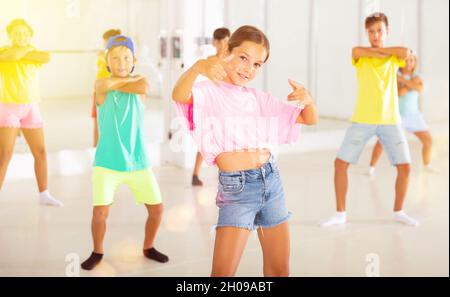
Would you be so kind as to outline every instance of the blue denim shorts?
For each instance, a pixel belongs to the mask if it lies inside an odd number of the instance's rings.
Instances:
[[[257,169],[253,169],[244,171],[228,172],[219,171],[219,183],[216,204],[219,208],[219,215],[218,222],[216,227],[221,227],[228,226],[254,230],[259,227],[268,228],[276,226],[288,220],[290,216],[286,206],[284,190],[281,182],[279,170],[272,156],[264,165]]]
[[[352,125],[347,129],[345,137],[337,155],[337,158],[349,163],[353,164],[357,163],[365,145],[372,136],[377,136],[386,152],[392,165],[405,164],[410,163],[410,152],[406,137],[400,125],[376,125],[368,124],[352,123]]]

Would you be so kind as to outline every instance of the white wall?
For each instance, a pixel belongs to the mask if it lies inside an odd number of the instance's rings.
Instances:
[[[264,30],[266,29],[265,26],[266,17],[265,12],[265,5],[267,0],[248,0],[244,1],[240,0],[225,0],[225,11],[228,13],[225,16],[225,24],[232,32],[241,26],[246,25],[252,25]],[[251,82],[250,86],[260,89],[265,89],[265,73],[266,69],[263,69],[263,73],[256,77],[254,81]]]
[[[309,83],[308,78],[309,38],[310,25],[309,21],[310,1],[283,1],[283,9],[279,9],[280,5],[280,1],[268,1],[267,6],[267,27],[266,32],[271,44],[271,55],[266,67],[267,74],[266,83],[267,92],[269,91],[277,97],[283,100],[292,91],[287,81],[289,77],[307,86]]]
[[[316,79],[315,90],[315,99],[317,100],[319,112],[323,116],[342,118],[344,119],[349,117],[353,111],[353,106],[356,95],[356,79],[354,70],[351,64],[351,48],[357,44],[358,40],[358,34],[359,6],[357,0],[338,1],[326,0],[315,1],[317,13],[317,28],[316,32],[318,41],[317,50],[317,59],[315,75]],[[338,12],[345,12],[345,15],[340,16]]]
[[[243,24],[253,24],[265,30],[271,42],[271,59],[266,68],[266,74],[262,74],[253,86],[272,92],[281,99],[289,92],[284,79],[290,77],[300,80],[309,88],[317,102],[321,116],[348,120],[352,114],[357,91],[355,72],[351,64],[351,48],[357,45],[368,45],[364,24],[365,17],[375,11],[383,11],[389,17],[390,29],[387,46],[400,45],[412,48],[419,56],[420,70],[425,79],[425,90],[422,96],[422,109],[428,121],[448,120],[449,89],[448,84],[448,31],[449,25],[448,0],[398,0],[394,1],[382,0],[254,0],[246,1],[228,0],[225,4],[225,20],[232,30]]]
[[[0,27],[1,44],[5,44],[7,40],[6,33],[3,28],[14,18],[23,17],[33,26],[35,33],[33,42],[39,49],[52,51],[52,59],[50,63],[42,68],[41,77],[42,98],[90,98],[96,73],[96,51],[103,48],[102,33],[111,28],[119,28],[126,34],[130,34],[133,38],[138,49],[145,44],[148,48],[148,53],[154,66],[156,66],[158,50],[159,18],[159,0],[70,0],[66,1],[56,0],[41,0],[37,1],[25,0],[16,1],[0,0]]]
[[[212,38],[214,30],[225,25],[224,15],[225,5],[225,0],[205,0],[205,14],[204,18],[205,30],[205,36]]]
[[[164,16],[160,16],[160,0],[128,0],[128,33],[135,43],[137,60],[136,73],[146,76],[150,86],[150,96],[157,97],[161,96],[162,81],[163,77],[159,65],[159,45],[160,23],[160,18]]]
[[[436,121],[444,119],[448,120],[449,114],[449,16],[449,2],[445,0],[420,0],[421,19],[420,46],[419,60],[421,65],[421,70],[425,78],[425,87],[422,98],[422,109],[428,121]]]

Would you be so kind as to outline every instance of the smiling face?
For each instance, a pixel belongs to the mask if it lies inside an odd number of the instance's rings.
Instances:
[[[369,41],[372,47],[376,48],[380,48],[384,46],[384,43],[386,38],[388,34],[388,30],[386,24],[382,21],[378,21],[368,26],[367,31]]]
[[[13,46],[18,47],[25,47],[29,46],[31,39],[31,33],[28,27],[24,25],[18,25],[13,28],[12,29],[10,33],[10,39]]]
[[[131,50],[124,46],[117,46],[108,51],[107,56],[106,55],[108,65],[111,71],[112,77],[128,77],[132,70],[135,64],[136,60],[131,51]]]
[[[268,54],[266,48],[262,45],[254,42],[248,41],[244,41],[242,44],[234,48],[231,53],[235,57],[228,63],[227,72],[227,76],[226,81],[239,86],[243,86],[253,80],[264,64],[264,62],[267,58]]]

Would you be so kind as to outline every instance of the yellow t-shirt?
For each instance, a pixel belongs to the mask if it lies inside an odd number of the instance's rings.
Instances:
[[[352,118],[352,122],[367,124],[384,125],[394,125],[400,123],[400,117],[398,103],[397,80],[397,72],[400,67],[405,67],[405,61],[394,56],[386,58],[375,58],[361,57],[356,61],[352,58],[352,64],[356,67],[358,86],[358,91],[356,105]]]
[[[39,74],[39,70],[43,64],[27,61],[20,60],[8,62],[0,61],[0,102],[11,104],[23,104],[36,103],[40,101]],[[8,47],[0,48],[0,53],[8,49]]]
[[[110,77],[111,73],[107,71],[107,63],[104,54],[99,54],[97,60],[97,76],[96,78],[98,79]]]

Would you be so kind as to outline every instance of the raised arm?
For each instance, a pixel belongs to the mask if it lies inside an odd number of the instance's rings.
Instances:
[[[32,51],[28,53],[21,59],[23,60],[32,62],[36,63],[45,64],[49,62],[50,60],[50,55],[48,52],[42,51]]]
[[[423,88],[423,83],[422,79],[418,76],[416,76],[410,80],[405,79],[403,76],[399,75],[398,74],[397,79],[399,86],[404,87],[406,87],[408,91],[411,90],[415,90],[419,92],[422,92]]]
[[[308,125],[313,125],[317,124],[318,120],[318,115],[317,108],[314,102],[310,102],[312,103],[307,104],[302,111],[299,116],[297,120],[297,123]]]
[[[117,90],[126,93],[132,93],[142,95],[147,95],[149,91],[149,86],[147,81],[143,76],[140,80],[128,83],[121,87],[117,88]]]
[[[292,80],[288,80],[289,83],[293,89],[293,92],[288,95],[288,101],[298,101],[304,105],[304,108],[298,117],[296,122],[301,124],[310,125],[315,125],[318,121],[318,115],[317,108],[312,98],[307,90],[300,84]]]
[[[0,61],[5,62],[12,62],[20,60],[33,50],[31,47],[25,47],[23,48],[8,48],[0,52]]]
[[[197,69],[199,61],[195,64],[185,72],[181,76],[176,83],[172,92],[172,99],[179,103],[192,104],[192,98],[191,94],[194,83],[200,73]]]
[[[124,89],[131,93],[135,92],[138,94],[143,94],[139,92],[144,91],[143,88],[144,81],[146,85],[145,79],[141,76],[134,76],[136,77],[120,78],[108,78],[98,79],[95,84],[96,98],[97,103],[100,104],[104,102],[106,94],[109,91],[114,90],[126,92]],[[143,82],[133,85],[133,83],[137,83],[142,80]]]
[[[384,54],[378,51],[378,49],[369,47],[354,47],[352,50],[352,60],[353,58],[356,62],[359,58],[364,57],[381,58],[385,58],[389,56],[388,54]]]
[[[112,90],[118,90],[126,85],[130,83],[136,82],[144,78],[141,76],[132,76],[134,77],[118,78],[108,78],[98,79],[96,82],[96,92],[103,93],[105,93]]]
[[[207,59],[202,59],[198,61],[179,78],[173,90],[172,95],[172,99],[177,102],[189,104],[192,103],[192,88],[198,75],[203,75],[215,82],[221,81],[227,76],[226,69],[226,65],[233,57],[233,55],[229,55],[228,57],[223,58],[214,56]]]
[[[399,86],[398,89],[398,96],[402,96],[406,95],[409,91],[409,89],[407,87],[403,86]]]
[[[411,50],[407,48],[403,47],[387,47],[385,48],[378,48],[376,49],[379,53],[391,56],[395,56],[399,58],[404,60],[408,58],[411,53]]]

